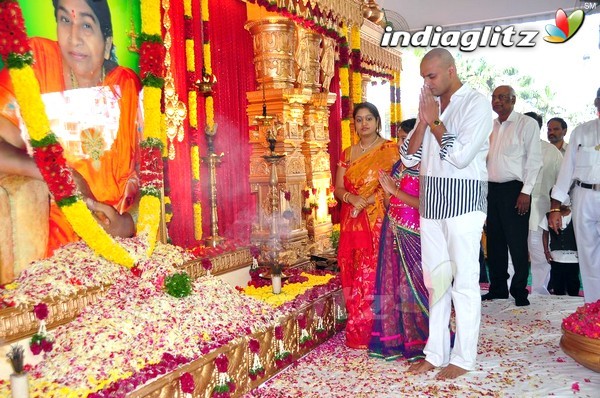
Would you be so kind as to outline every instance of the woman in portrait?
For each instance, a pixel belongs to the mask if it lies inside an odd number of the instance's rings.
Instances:
[[[388,174],[399,157],[396,145],[380,136],[381,126],[381,118],[378,110],[372,103],[364,102],[355,106],[353,114],[355,131],[359,138],[358,142],[343,151],[336,173],[335,195],[342,203],[340,218],[340,239],[338,249],[338,263],[340,267],[342,284],[348,315],[346,330],[346,344],[351,348],[366,349],[369,342],[373,320],[372,309],[379,239],[385,211],[384,198],[384,191],[379,182],[380,170]]]
[[[135,225],[128,211],[136,199],[139,184],[136,172],[136,162],[141,125],[139,115],[139,93],[141,89],[141,82],[134,71],[118,65],[114,56],[113,33],[110,10],[106,0],[52,0],[57,26],[57,41],[37,37],[29,39],[35,60],[33,67],[47,110],[52,108],[54,98],[60,99],[69,98],[65,93],[80,93],[78,98],[93,94],[95,102],[86,108],[80,108],[87,112],[107,109],[106,118],[112,117],[115,121],[114,134],[107,134],[103,125],[85,126],[87,117],[71,117],[68,123],[59,123],[49,118],[53,127],[66,125],[72,141],[65,141],[65,137],[58,136],[80,192],[104,229],[113,236],[130,237],[135,233]],[[41,180],[42,176],[32,158],[26,132],[22,126],[8,70],[0,71],[0,174],[19,175]],[[63,244],[79,239],[56,204],[51,203],[49,219],[49,236],[47,256]]]

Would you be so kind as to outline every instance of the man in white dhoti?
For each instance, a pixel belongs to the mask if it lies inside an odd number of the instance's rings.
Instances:
[[[406,166],[410,167],[420,162],[420,199],[422,254],[424,277],[430,296],[429,338],[424,350],[425,360],[410,367],[409,372],[422,373],[443,366],[436,379],[453,379],[475,368],[481,313],[479,282],[479,256],[480,242],[487,205],[487,178],[486,159],[492,127],[492,108],[486,97],[459,81],[453,56],[445,49],[436,48],[426,54],[420,65],[420,72],[424,80],[419,106],[419,121],[403,145],[401,155]],[[452,302],[456,312],[456,333],[454,347],[451,353],[449,324]]]
[[[573,130],[561,167],[556,183],[552,190],[550,212],[548,222],[550,228],[559,233],[561,223],[560,204],[566,200],[568,196],[569,188],[574,184],[571,196],[573,223],[578,250],[580,270],[583,287],[585,301],[589,303],[600,299],[600,87],[594,103],[597,109],[598,118],[582,124]]]
[[[548,249],[542,245],[542,229],[539,225],[543,218],[545,218],[550,204],[550,191],[556,180],[563,157],[560,151],[555,146],[550,143],[540,139],[542,158],[542,167],[537,178],[531,194],[531,207],[529,219],[529,227],[528,244],[529,256],[531,264],[531,293],[546,295],[550,294],[547,289],[550,278],[550,265],[547,260],[544,251]],[[537,122],[541,129],[543,122],[541,116],[533,112],[528,112],[523,114],[534,118]]]

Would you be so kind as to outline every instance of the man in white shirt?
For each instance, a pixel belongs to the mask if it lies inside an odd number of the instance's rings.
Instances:
[[[548,142],[544,141],[540,139],[543,166],[536,180],[531,196],[531,208],[529,220],[529,230],[528,245],[531,268],[532,281],[531,286],[532,293],[547,295],[549,294],[547,287],[550,277],[551,266],[546,259],[542,239],[543,231],[539,224],[545,217],[550,204],[550,191],[556,180],[563,157],[557,147]],[[543,122],[541,116],[533,112],[528,112],[524,114],[532,117],[537,121],[541,130]]]
[[[548,120],[547,125],[548,130],[547,135],[548,141],[554,145],[560,151],[563,157],[568,145],[564,138],[567,133],[568,126],[566,122],[561,117],[555,117]]]
[[[566,151],[556,183],[553,188],[550,212],[548,224],[558,234],[561,224],[560,204],[567,199],[570,187],[574,181],[574,185],[571,198],[572,206],[573,224],[578,250],[580,269],[585,301],[589,303],[594,302],[600,299],[600,231],[599,227],[600,223],[600,87],[594,103],[597,109],[598,118],[582,124],[574,129],[571,135],[570,144]]]
[[[409,372],[423,373],[438,367],[444,367],[435,378],[444,380],[455,378],[475,369],[481,312],[479,281],[479,258],[480,242],[486,210],[487,172],[485,163],[488,147],[488,138],[492,128],[492,114],[490,105],[485,97],[460,81],[452,55],[446,49],[436,48],[426,54],[421,62],[420,71],[425,83],[421,91],[418,122],[401,149],[402,160],[409,168],[420,162],[420,201],[422,253],[424,280],[429,292],[429,337],[424,350],[425,360],[410,367]],[[453,303],[456,316],[456,333],[454,346],[451,353],[449,322]]]
[[[514,111],[516,96],[512,86],[499,86],[494,91],[492,97],[492,107],[499,117],[494,120],[487,163],[489,179],[487,226],[487,249],[490,279],[489,292],[481,297],[484,301],[508,297],[509,290],[517,306],[526,306],[530,304],[528,298],[527,281],[529,274],[528,247],[528,239],[531,196],[542,162],[539,127],[534,119]],[[515,272],[509,289],[507,285],[508,275],[508,257],[509,249]]]

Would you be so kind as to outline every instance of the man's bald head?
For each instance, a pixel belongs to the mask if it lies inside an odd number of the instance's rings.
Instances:
[[[455,66],[455,62],[454,58],[451,53],[447,50],[442,48],[434,48],[427,53],[423,58],[422,62],[431,61],[429,60],[438,59],[441,66],[446,67]]]
[[[463,85],[457,75],[455,61],[452,55],[448,50],[440,48],[435,48],[428,52],[423,58],[420,65],[420,72],[425,84],[431,91],[434,96],[443,97],[445,101],[449,101],[450,96]]]

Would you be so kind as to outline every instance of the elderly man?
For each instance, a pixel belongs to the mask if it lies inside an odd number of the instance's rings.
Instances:
[[[577,243],[581,276],[585,301],[589,303],[600,299],[600,231],[599,227],[600,223],[600,89],[599,87],[594,103],[597,110],[598,118],[582,124],[574,129],[571,135],[570,144],[566,151],[556,183],[553,188],[550,212],[548,221],[549,227],[558,233],[561,227],[561,221],[560,204],[568,198],[570,186],[574,185],[571,195],[573,223]]]
[[[531,273],[532,277],[531,292],[544,295],[548,295],[549,293],[547,288],[550,278],[551,267],[546,258],[542,238],[542,228],[538,225],[545,217],[550,204],[550,191],[556,180],[561,163],[563,158],[559,150],[552,144],[540,139],[543,163],[542,168],[539,173],[533,190],[531,194],[531,208],[529,222],[529,235],[528,239],[529,255],[531,263]],[[525,115],[532,117],[537,121],[541,130],[543,122],[541,116],[533,112],[527,112]]]
[[[494,120],[487,163],[489,178],[487,226],[487,248],[490,276],[490,285],[489,292],[481,297],[484,301],[508,297],[509,292],[514,297],[516,306],[529,306],[527,283],[529,272],[528,249],[528,239],[531,196],[538,174],[542,166],[542,158],[538,125],[534,119],[514,111],[516,96],[512,86],[499,86],[494,91],[492,97],[492,107],[499,117]],[[515,272],[509,289],[507,285],[508,273],[508,256],[510,250]]]

